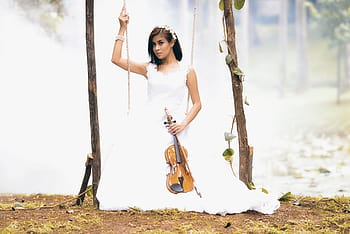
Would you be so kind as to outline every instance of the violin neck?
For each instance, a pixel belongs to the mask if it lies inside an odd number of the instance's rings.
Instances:
[[[176,135],[173,135],[174,145],[175,149],[176,159],[178,164],[182,163],[181,153],[179,140],[178,139]]]

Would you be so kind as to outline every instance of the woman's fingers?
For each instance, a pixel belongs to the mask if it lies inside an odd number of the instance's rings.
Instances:
[[[174,123],[170,125],[168,131],[169,133],[173,134],[177,134],[182,131],[182,125],[176,124]]]
[[[120,14],[119,19],[120,23],[125,24],[127,24],[129,20],[129,16],[126,11],[126,9],[127,8],[123,7]]]

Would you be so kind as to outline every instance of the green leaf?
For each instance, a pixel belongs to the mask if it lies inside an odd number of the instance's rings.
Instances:
[[[221,40],[219,43],[219,49],[220,53],[222,53],[227,50],[227,44],[225,40]]]
[[[247,96],[245,96],[244,104],[245,104],[249,106],[250,104],[247,99]]]
[[[233,159],[233,157],[231,156],[224,156],[224,159],[229,162],[232,163]]]
[[[305,8],[309,9],[310,13],[311,13],[312,17],[317,18],[321,17],[320,16],[320,13],[319,12],[315,6],[312,2],[306,1],[304,4]]]
[[[229,65],[233,60],[232,56],[230,55],[232,54],[228,54],[225,58],[226,64]]]
[[[292,199],[293,197],[292,193],[290,192],[285,193],[282,197],[281,197],[277,200],[281,201],[288,201]]]
[[[233,72],[235,72],[233,73],[239,76],[243,76],[244,74],[242,70],[238,67],[236,67]]]
[[[234,154],[234,150],[231,148],[227,148],[223,153],[222,155],[225,157],[226,156],[233,156]]]
[[[235,9],[239,10],[243,8],[245,1],[246,0],[234,0],[234,5]]]
[[[229,132],[226,132],[224,133],[225,141],[230,141],[236,137],[235,135]]]
[[[93,197],[92,185],[89,185],[87,188],[87,190],[90,190],[85,194],[89,197]]]
[[[253,182],[250,182],[247,184],[248,188],[248,189],[253,190],[257,189],[256,188]]]
[[[220,0],[219,4],[219,8],[220,10],[224,11],[224,0]]]
[[[263,193],[269,194],[268,190],[264,188],[261,189]]]
[[[219,52],[222,53],[223,53],[223,51],[220,41],[219,43]]]

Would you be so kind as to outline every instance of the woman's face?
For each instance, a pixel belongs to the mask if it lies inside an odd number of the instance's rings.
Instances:
[[[153,50],[154,54],[156,55],[158,59],[162,60],[168,56],[172,51],[172,47],[173,47],[174,43],[173,41],[169,42],[166,39],[163,35],[164,34],[159,34],[155,36],[154,36],[152,40]]]

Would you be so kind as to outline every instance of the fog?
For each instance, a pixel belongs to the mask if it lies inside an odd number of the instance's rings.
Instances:
[[[57,29],[60,40],[48,34],[37,23],[27,20],[10,0],[0,2],[0,46],[1,86],[0,99],[1,107],[0,124],[0,193],[43,193],[76,194],[79,190],[84,171],[85,156],[91,151],[85,43],[85,1],[65,1],[66,14]],[[286,94],[293,97],[293,101],[281,99],[277,81],[270,83],[262,81],[268,72],[276,76],[278,57],[269,57],[256,63],[257,58],[264,57],[258,50],[251,50],[248,58],[245,34],[240,23],[237,27],[237,40],[239,59],[242,63],[241,67],[246,73],[244,84],[244,96],[249,100],[249,105],[245,105],[249,143],[254,147],[254,178],[259,187],[264,186],[280,192],[286,192],[283,179],[287,181],[291,177],[280,177],[289,173],[287,167],[275,158],[280,156],[276,151],[281,150],[276,145],[289,131],[294,132],[295,128],[302,126],[318,125],[311,119],[307,118],[308,114],[318,113],[322,108],[314,107],[312,102],[300,110],[300,104],[306,104],[294,93]],[[208,142],[217,148],[218,158],[227,146],[222,133],[230,130],[232,117],[234,115],[230,75],[225,62],[225,54],[219,53],[218,42],[223,40],[221,13],[215,1],[207,1],[207,4],[200,4],[198,10],[195,43],[194,67],[197,73],[203,108],[193,124],[194,137],[207,146]],[[118,133],[124,127],[123,122],[127,116],[127,73],[110,62],[115,36],[119,28],[118,16],[123,2],[112,0],[95,1],[95,38],[98,102],[101,143],[102,166],[111,156],[112,149],[120,140]],[[166,1],[145,1],[127,0],[127,9],[130,15],[129,32],[130,55],[133,61],[148,62],[147,49],[147,36],[154,26],[166,24],[171,25],[177,33],[184,51],[184,64],[189,64],[191,47],[193,5],[184,0],[175,5],[169,6]],[[136,75],[131,75],[131,109],[136,109],[144,104],[146,93],[146,80]],[[314,193],[323,193],[322,187],[315,190],[301,186],[297,192]],[[235,158],[235,168],[238,168],[238,153]],[[275,181],[276,171],[281,168],[282,172],[277,173],[279,179]],[[338,188],[328,193],[334,196]],[[300,115],[304,116],[302,120],[295,121]],[[343,176],[347,175],[342,169],[339,173]],[[260,64],[257,66],[248,66],[249,63]],[[236,142],[233,147],[238,151]]]

